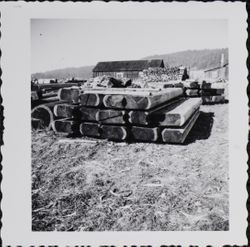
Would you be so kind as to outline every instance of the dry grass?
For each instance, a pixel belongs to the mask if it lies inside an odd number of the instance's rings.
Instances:
[[[50,132],[32,132],[32,230],[37,231],[105,231],[109,230],[122,231],[160,230],[164,231],[187,230],[229,230],[228,179],[228,105],[213,105],[211,106],[202,106],[202,114],[190,135],[185,145],[173,145],[146,143],[135,143],[131,144],[102,141],[95,143],[88,143],[78,142],[66,143],[58,142],[59,137]]]

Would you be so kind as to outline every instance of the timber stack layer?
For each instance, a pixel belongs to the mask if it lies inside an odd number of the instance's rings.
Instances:
[[[184,81],[173,81],[153,83],[148,83],[148,86],[154,88],[183,88],[184,94],[187,97],[201,97],[204,105],[205,104],[225,103],[228,101],[227,98],[227,83],[221,82],[208,82],[204,81],[201,83],[195,80],[188,80]]]
[[[56,132],[61,132],[73,135],[77,135],[119,141],[161,142],[166,143],[183,143],[196,121],[199,115],[199,109],[202,102],[201,98],[188,98],[183,95],[183,88],[150,89],[142,88],[101,88],[97,89],[63,88],[59,91],[59,102],[46,106],[49,113],[45,113],[45,109],[40,109],[40,113],[44,115],[46,120],[41,121],[46,124],[47,128],[51,128]],[[39,110],[32,116],[34,120],[33,127],[39,126],[39,119],[44,119],[41,114],[39,118]]]

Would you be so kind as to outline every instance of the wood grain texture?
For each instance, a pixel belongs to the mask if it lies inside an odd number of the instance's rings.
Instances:
[[[99,110],[96,116],[98,122],[105,124],[126,124],[128,121],[128,117],[125,110],[121,110],[105,109],[103,110]]]
[[[77,134],[79,134],[79,123],[73,120],[69,119],[59,119],[61,120],[57,120],[53,121],[52,125],[52,129],[57,133]]]
[[[151,127],[143,127],[133,126],[131,129],[131,133],[134,140],[138,141],[149,142],[156,142],[159,138],[159,128],[157,127],[149,128]]]
[[[101,125],[100,130],[101,134],[101,138],[106,139],[119,141],[123,141],[127,139],[128,137],[128,131],[126,127],[124,126],[105,125],[104,125]]]
[[[69,118],[78,118],[79,116],[79,106],[75,105],[67,104],[67,103],[65,104],[56,104],[53,109],[54,115],[58,117]]]
[[[104,94],[94,93],[89,93],[85,92],[81,94],[79,98],[81,99],[79,101],[81,105],[86,106],[90,106],[97,107],[101,105],[102,105],[102,101],[104,96],[102,95]]]
[[[79,103],[79,98],[81,91],[79,88],[61,88],[58,92],[58,98],[62,101],[66,101],[70,103]]]
[[[82,117],[80,117],[82,121],[92,121],[96,122],[97,120],[97,115],[99,111],[99,109],[97,108],[93,108],[82,106],[81,105],[79,109],[81,116]]]
[[[100,137],[100,125],[97,123],[87,122],[85,122],[80,124],[80,132],[83,136],[94,137]]]

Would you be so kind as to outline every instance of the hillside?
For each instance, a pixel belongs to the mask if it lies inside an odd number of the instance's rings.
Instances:
[[[190,50],[173,53],[169,54],[158,55],[148,56],[141,59],[163,59],[165,63],[171,66],[176,66],[183,65],[191,68],[195,70],[204,70],[210,68],[216,67],[220,65],[221,57],[222,52],[225,58],[225,63],[229,62],[228,61],[228,48],[222,49],[216,49],[194,50]],[[44,79],[49,78],[55,78],[59,79],[68,78],[73,78],[71,77],[87,79],[91,77],[92,73],[93,66],[85,66],[83,67],[71,68],[67,68],[49,71],[42,73],[38,73],[32,74],[32,78]]]

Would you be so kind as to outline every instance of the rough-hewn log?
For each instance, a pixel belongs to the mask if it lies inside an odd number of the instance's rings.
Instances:
[[[202,96],[203,104],[216,103],[225,103],[226,101],[225,96],[221,95],[217,95],[219,96]]]
[[[199,89],[187,89],[185,92],[186,95],[189,96],[199,96]]]
[[[150,128],[148,127],[143,127],[133,126],[131,129],[131,133],[134,140],[139,141],[152,142],[156,142],[158,140],[159,136],[159,128],[157,127]]]
[[[79,98],[81,91],[79,88],[63,88],[58,91],[58,98],[62,101],[66,101],[70,103],[79,103]]]
[[[77,134],[79,134],[79,122],[74,121],[76,120],[66,119],[60,119],[58,120],[54,120],[52,124],[52,129],[57,133]]]
[[[59,104],[55,105],[53,111],[55,116],[65,118],[77,118],[77,120],[80,116],[79,111],[79,106],[75,105],[73,105],[65,103],[66,104]]]
[[[105,109],[103,110],[99,110],[96,116],[98,122],[105,124],[126,124],[128,120],[128,116],[126,113],[126,111],[122,110]]]
[[[100,127],[98,123],[86,122],[80,124],[80,133],[85,136],[92,137],[100,137]]]
[[[158,92],[151,92],[150,94],[146,93],[142,93],[139,95],[134,94],[120,95],[106,95],[103,100],[104,106],[108,108],[129,109],[133,110],[136,109],[146,110],[150,109],[170,100],[179,96],[183,94],[183,89],[179,88],[167,88],[169,89],[165,89]]]
[[[129,122],[134,125],[151,125],[156,123],[156,121],[154,119],[154,117],[151,117],[154,113],[164,109],[170,109],[170,107],[173,107],[181,103],[185,100],[185,98],[179,97],[174,99],[173,99],[164,104],[150,110],[146,111],[137,111],[139,110],[130,111],[128,115],[129,115]]]
[[[187,122],[180,128],[164,128],[161,133],[163,142],[168,143],[180,143],[178,144],[184,143],[185,140],[189,133],[196,121],[199,115],[199,110],[197,110]]]
[[[111,140],[122,141],[127,139],[128,137],[128,131],[126,127],[124,126],[105,125],[101,125],[100,129],[101,137],[102,138]]]
[[[103,95],[98,93],[85,93],[87,92],[80,94],[80,104],[84,106],[92,106],[97,107],[101,105],[102,103]]]
[[[152,121],[159,126],[175,126],[180,127],[178,126],[183,126],[186,122],[200,106],[202,103],[202,99],[200,98],[189,98],[184,101],[172,106],[173,107],[166,108],[156,112],[151,115],[150,119],[151,123]]]
[[[99,111],[99,109],[97,108],[92,108],[83,106],[82,105],[79,109],[81,116],[81,120],[84,121],[92,121],[96,122],[97,120],[97,115]]]

